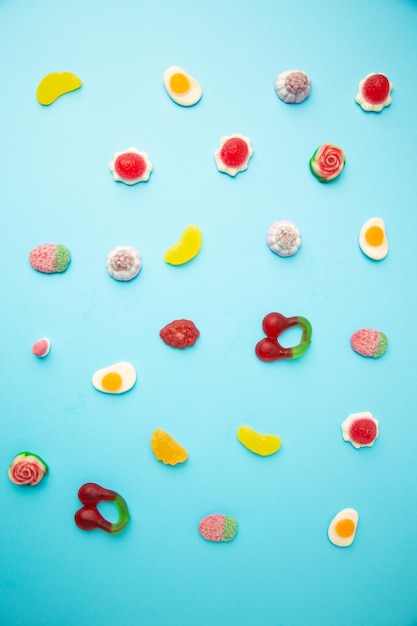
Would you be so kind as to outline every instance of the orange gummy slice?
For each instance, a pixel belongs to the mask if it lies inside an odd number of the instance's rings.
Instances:
[[[166,432],[161,429],[156,429],[151,438],[151,446],[157,460],[161,461],[165,464],[174,465],[185,462],[188,457],[187,451]]]

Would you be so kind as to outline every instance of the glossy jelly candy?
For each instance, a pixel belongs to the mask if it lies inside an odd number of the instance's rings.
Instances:
[[[218,170],[234,177],[240,172],[245,171],[248,167],[249,161],[253,154],[252,144],[250,139],[240,134],[236,134],[229,137],[222,137],[220,140],[220,145],[217,151],[215,152],[214,157]]]
[[[103,488],[95,483],[86,483],[80,487],[78,494],[79,499],[84,506],[79,509],[75,514],[75,523],[80,529],[89,531],[91,530],[100,529],[112,535],[120,533],[126,526],[130,519],[130,515],[125,500],[116,492]],[[105,519],[97,509],[97,505],[103,501],[114,502],[119,514],[118,522],[111,523]]]
[[[17,485],[23,485],[36,486],[41,482],[48,471],[48,465],[37,455],[26,451],[17,455],[13,460],[8,470],[8,476],[13,483]]]
[[[342,510],[334,517],[329,526],[328,531],[328,538],[333,544],[339,547],[348,547],[353,543],[355,536],[358,523],[358,514],[356,510],[349,508],[347,508]]]
[[[379,423],[370,412],[365,412],[350,414],[341,426],[343,439],[351,443],[354,447],[358,449],[362,447],[372,447],[379,433]]]
[[[392,100],[390,95],[393,85],[384,74],[376,73],[371,73],[359,82],[357,95],[356,96],[356,102],[360,105],[363,110],[367,111],[380,112],[382,109],[391,104]]]
[[[382,218],[374,217],[366,221],[361,228],[359,235],[359,246],[363,253],[370,258],[376,261],[379,261],[385,258],[388,253],[389,248],[386,233],[385,224]]]
[[[242,425],[238,428],[237,435],[238,440],[248,449],[256,454],[263,456],[268,456],[277,452],[281,446],[281,441],[279,437],[273,434],[262,434],[247,426]]]
[[[140,182],[145,182],[149,180],[152,169],[152,164],[146,152],[138,151],[136,147],[131,147],[125,152],[116,152],[109,166],[115,181],[123,183],[127,185],[134,185]]]
[[[184,349],[193,345],[194,345],[200,335],[199,331],[195,325],[191,320],[179,319],[180,320],[175,320],[165,326],[160,332],[160,336],[165,343],[171,347],[180,349]]]
[[[136,371],[133,365],[128,362],[120,362],[98,370],[93,374],[92,381],[93,386],[99,391],[111,394],[121,394],[130,390],[136,384]]]
[[[386,352],[388,345],[388,338],[384,332],[375,329],[363,328],[365,329],[360,329],[354,332],[351,337],[350,342],[352,349],[362,356],[374,358],[380,358]]]
[[[320,182],[325,183],[332,181],[342,173],[346,162],[346,158],[342,149],[329,143],[318,146],[309,162],[311,172]]]
[[[165,464],[174,465],[185,462],[188,457],[187,451],[166,432],[161,429],[155,429],[151,438],[151,447],[156,459],[161,461]]]
[[[198,81],[179,66],[171,66],[164,72],[163,81],[166,91],[172,100],[179,105],[187,107],[195,104],[202,98],[202,89]]]
[[[40,272],[50,274],[64,272],[68,267],[71,260],[71,256],[70,252],[66,246],[62,244],[40,244],[29,253],[29,262],[34,269]]]
[[[255,351],[259,359],[269,362],[284,359],[293,359],[302,356],[310,345],[311,341],[312,328],[310,322],[305,318],[300,316],[286,317],[280,313],[272,312],[263,318],[263,328],[267,337],[259,341],[256,346]],[[278,338],[281,333],[293,326],[300,326],[302,329],[302,335],[300,343],[293,347],[286,348],[280,345]]]
[[[215,542],[227,542],[232,540],[236,536],[237,530],[237,523],[234,517],[229,515],[217,514],[212,514],[202,519],[199,524],[199,531],[202,537],[208,541]]]
[[[186,227],[177,243],[165,251],[164,258],[165,262],[172,265],[181,265],[186,263],[198,255],[202,246],[202,231],[197,225],[190,225]]]
[[[45,76],[40,82],[37,89],[36,97],[39,103],[45,106],[47,106],[51,104],[62,95],[78,89],[81,87],[82,83],[81,79],[71,72],[62,72],[58,73],[51,73]]]

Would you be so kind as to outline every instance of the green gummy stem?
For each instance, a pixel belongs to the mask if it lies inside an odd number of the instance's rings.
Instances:
[[[302,327],[302,335],[300,343],[296,346],[291,349],[291,358],[297,358],[301,356],[306,351],[309,346],[311,342],[312,327],[310,322],[306,318],[301,316],[296,316],[296,324]]]
[[[237,523],[235,519],[231,516],[226,515],[224,518],[223,541],[229,541],[233,539],[236,534],[237,530]]]
[[[119,518],[117,522],[110,525],[110,530],[108,531],[112,534],[117,534],[121,532],[125,528],[128,523],[130,519],[130,515],[127,506],[127,504],[123,497],[118,494],[113,501],[118,510],[119,514]]]
[[[58,244],[56,248],[55,255],[55,268],[57,272],[62,272],[66,270],[70,262],[71,258],[70,252],[66,246],[62,244]]]
[[[385,352],[388,346],[388,339],[385,333],[381,332],[378,343],[378,347],[377,350],[373,356],[375,358],[382,356]]]

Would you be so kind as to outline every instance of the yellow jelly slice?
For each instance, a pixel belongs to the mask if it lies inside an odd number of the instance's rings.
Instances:
[[[151,446],[157,460],[161,461],[165,464],[174,465],[185,462],[188,457],[187,451],[166,432],[161,429],[156,429],[151,438]]]
[[[262,434],[247,426],[239,426],[237,433],[237,438],[245,447],[256,454],[263,456],[268,456],[277,452],[281,446],[281,441],[279,437],[273,434]]]
[[[64,94],[75,90],[81,87],[82,83],[81,79],[71,72],[63,72],[59,73],[51,73],[47,75],[42,79],[37,88],[36,97],[39,103],[46,106],[51,104],[59,97]]]
[[[180,265],[189,261],[199,253],[202,245],[202,231],[197,225],[188,225],[185,229],[178,242],[173,246],[166,250],[164,257],[164,260],[168,263],[174,265]]]

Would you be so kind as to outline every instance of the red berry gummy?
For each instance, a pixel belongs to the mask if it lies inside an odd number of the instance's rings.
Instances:
[[[390,90],[390,86],[388,78],[382,74],[373,74],[365,80],[362,89],[363,95],[367,101],[373,104],[379,104],[385,101],[389,94]]]
[[[129,180],[134,180],[143,176],[146,169],[146,163],[144,159],[141,155],[131,152],[126,152],[117,157],[114,166],[115,170],[120,177]]]
[[[196,326],[191,320],[180,319],[173,321],[162,328],[159,334],[163,341],[168,345],[174,348],[183,349],[194,345],[200,333]]]
[[[242,139],[238,137],[232,137],[225,142],[222,147],[220,153],[220,157],[224,164],[229,167],[239,167],[248,159],[249,151],[247,143]]]

